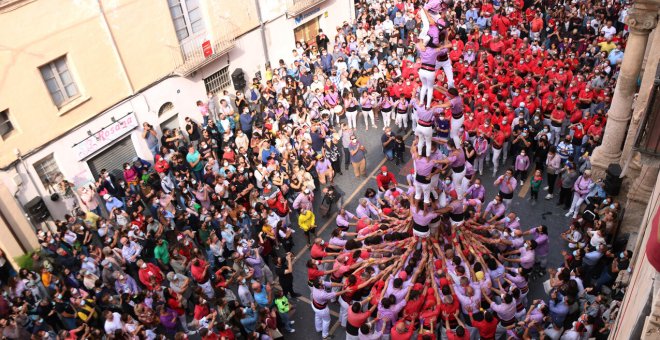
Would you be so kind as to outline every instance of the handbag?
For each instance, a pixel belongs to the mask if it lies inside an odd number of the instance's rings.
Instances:
[[[276,328],[270,331],[270,337],[274,339],[280,339],[284,337],[282,333],[279,331],[280,330]]]

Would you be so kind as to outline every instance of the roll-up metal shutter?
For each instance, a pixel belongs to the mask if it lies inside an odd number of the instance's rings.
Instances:
[[[127,162],[131,162],[137,155],[130,135],[118,141],[108,148],[97,155],[88,160],[88,164],[92,173],[94,178],[98,178],[99,174],[102,169],[106,169],[118,179],[123,178],[122,165]]]
[[[175,115],[169,118],[160,124],[161,131],[164,131],[166,128],[172,130],[180,128],[178,117],[178,114],[175,114]]]

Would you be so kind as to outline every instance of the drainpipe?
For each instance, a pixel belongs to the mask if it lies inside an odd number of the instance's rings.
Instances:
[[[135,90],[132,82],[128,74],[126,66],[117,46],[116,40],[114,35],[108,22],[104,7],[103,8],[102,0],[97,0],[98,5],[104,27],[106,29],[112,43],[112,48],[114,53],[117,58],[119,63],[121,66],[124,76],[127,85],[130,90],[131,95],[135,94]]]
[[[266,60],[266,62],[270,63],[270,59],[268,51],[268,47],[266,41],[265,28],[265,24],[262,18],[261,9],[259,2],[259,0],[254,0],[257,13],[260,26],[260,31],[262,46],[263,53]]]

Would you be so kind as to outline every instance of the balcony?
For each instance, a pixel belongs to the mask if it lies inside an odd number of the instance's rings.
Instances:
[[[288,18],[296,17],[301,14],[315,6],[321,4],[326,0],[286,0],[286,13]]]
[[[637,137],[633,146],[634,150],[639,151],[642,157],[642,162],[654,166],[660,165],[660,63],[656,71],[656,77],[653,86],[650,90],[649,100],[647,108],[637,134]]]
[[[172,48],[172,55],[174,63],[174,69],[173,73],[182,76],[188,76],[222,56],[229,52],[235,45],[235,40],[238,33],[237,27],[227,22],[221,29],[214,30],[220,34],[213,39],[209,39],[207,32],[202,32],[179,43],[179,45]]]

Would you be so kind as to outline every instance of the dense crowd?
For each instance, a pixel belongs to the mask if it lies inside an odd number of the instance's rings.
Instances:
[[[208,94],[207,100],[197,102],[199,114],[187,118],[184,129],[158,131],[144,122],[142,135],[154,157],[102,170],[95,184],[76,190],[77,208],[56,223],[53,231],[39,231],[41,250],[33,254],[29,268],[14,269],[4,256],[0,256],[0,330],[6,339],[143,339],[200,337],[204,339],[277,339],[296,331],[290,314],[300,293],[293,290],[293,277],[307,277],[317,333],[329,339],[330,305],[338,302],[340,323],[349,339],[574,339],[607,339],[630,275],[631,251],[614,250],[613,243],[621,208],[599,180],[591,179],[590,155],[601,139],[627,35],[624,23],[629,4],[618,1],[431,1],[355,1],[356,21],[346,22],[330,35],[320,31],[314,43],[297,42],[295,48],[242,91]],[[354,212],[344,209],[345,190],[333,181],[351,167],[355,177],[366,176],[366,151],[357,130],[382,129],[381,150],[390,163],[382,168]],[[560,240],[548,240],[548,226],[519,220],[510,203],[525,184],[529,186],[529,199],[534,205],[541,194],[567,209],[568,225]],[[293,272],[294,233],[303,233],[309,249],[308,273]],[[336,211],[336,227],[327,241],[318,236],[316,218]],[[409,160],[415,165],[402,186],[390,170]],[[542,281],[548,297],[534,300],[527,297],[532,280]],[[497,192],[487,193],[482,183],[484,171],[491,170]],[[562,249],[563,263],[548,267],[550,249]],[[406,138],[412,134],[413,144],[407,151]]]

